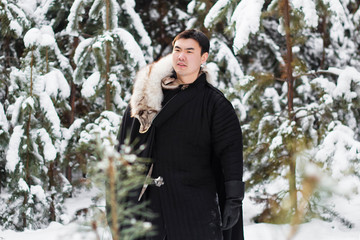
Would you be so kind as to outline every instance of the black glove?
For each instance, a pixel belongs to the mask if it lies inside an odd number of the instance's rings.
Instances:
[[[225,182],[225,187],[226,199],[223,211],[222,218],[222,230],[227,230],[233,227],[237,222],[241,213],[242,201],[244,197],[244,192],[245,186],[244,182],[240,181],[227,181],[229,182]]]

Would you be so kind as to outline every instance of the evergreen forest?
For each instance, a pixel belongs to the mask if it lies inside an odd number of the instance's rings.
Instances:
[[[105,183],[111,186],[109,192],[131,191],[131,187],[141,182],[136,173],[142,171],[141,166],[130,164],[136,160],[128,145],[118,153],[114,149],[122,115],[129,101],[136,71],[172,52],[171,40],[182,30],[193,28],[203,31],[210,38],[211,48],[207,66],[216,75],[216,85],[232,103],[238,114],[243,133],[244,155],[244,180],[246,184],[246,194],[254,204],[258,204],[263,211],[251,220],[257,223],[290,223],[295,225],[316,218],[327,220],[336,219],[349,228],[353,224],[334,210],[327,200],[334,195],[349,199],[355,197],[360,188],[360,2],[356,0],[89,0],[0,0],[0,228],[17,230],[45,228],[53,221],[66,222],[63,216],[65,200],[73,197],[75,190]],[[134,232],[122,234],[142,234],[147,231],[147,224],[132,223],[124,213],[127,208],[119,196],[111,201],[119,214],[111,214],[111,228],[117,229],[120,222],[134,225]],[[130,215],[141,210],[135,208]]]

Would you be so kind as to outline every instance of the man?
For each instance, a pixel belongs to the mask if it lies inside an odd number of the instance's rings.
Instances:
[[[187,30],[176,36],[173,42],[173,51],[171,55],[167,56],[139,71],[136,77],[130,104],[124,116],[119,137],[120,146],[128,136],[131,142],[137,142],[136,146],[145,145],[145,149],[138,155],[142,157],[148,157],[153,160],[147,175],[153,179],[153,184],[147,185],[139,192],[138,201],[150,200],[150,207],[157,217],[151,220],[156,230],[156,236],[149,239],[158,240],[200,240],[243,239],[242,204],[244,189],[242,178],[243,165],[242,152],[242,134],[238,119],[231,104],[220,91],[211,85],[211,75],[203,65],[207,60],[209,53],[209,40],[202,32],[195,30]]]

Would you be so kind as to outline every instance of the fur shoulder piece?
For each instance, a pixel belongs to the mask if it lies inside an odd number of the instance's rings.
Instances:
[[[148,65],[140,70],[135,77],[135,81],[132,95],[130,100],[131,112],[131,117],[134,117],[138,119],[140,123],[140,127],[139,132],[144,134],[150,128],[152,121],[160,110],[161,110],[163,98],[162,85],[162,80],[166,78],[170,78],[173,73],[172,60],[171,53],[156,62]],[[211,85],[213,82],[212,75],[205,66],[202,70],[206,75],[206,79]]]

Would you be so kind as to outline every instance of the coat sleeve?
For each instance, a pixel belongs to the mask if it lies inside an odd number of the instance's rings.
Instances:
[[[211,140],[213,149],[215,156],[220,162],[224,179],[224,181],[242,180],[243,170],[243,154],[242,133],[239,121],[235,111],[231,103],[220,93],[216,93],[214,99],[215,97],[211,119]]]
[[[145,134],[139,133],[140,126],[140,122],[135,118],[131,117],[131,109],[129,105],[126,109],[122,119],[122,123],[121,123],[117,138],[118,144],[116,147],[117,151],[120,151],[122,145],[127,141],[132,148],[134,152],[136,152],[138,157],[151,158],[152,146],[154,134],[154,129],[152,126]],[[140,146],[144,146],[144,150],[138,151]]]
[[[128,140],[131,146],[135,149],[139,147],[136,140],[140,139],[140,135],[139,131],[140,125],[139,121],[135,118],[131,118],[131,110],[130,105],[128,105],[124,113],[120,127],[117,138],[118,142],[118,144],[116,148],[119,152],[120,151],[120,147],[125,143],[125,140]]]

